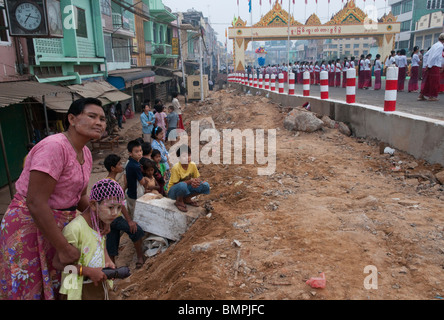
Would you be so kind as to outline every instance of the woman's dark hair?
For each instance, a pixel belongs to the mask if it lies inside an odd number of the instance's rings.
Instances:
[[[81,114],[84,110],[87,105],[92,105],[90,104],[96,105],[100,107],[102,107],[102,103],[100,100],[93,98],[80,98],[82,99],[75,100],[71,105],[66,115],[65,122],[65,126],[67,131],[70,125],[68,118],[69,114],[74,114],[72,115],[77,116]]]
[[[186,152],[187,152],[189,156],[191,153],[191,148],[188,146],[184,144],[185,145],[182,145],[177,149],[176,154],[177,157],[180,157],[181,153]]]
[[[156,155],[161,155],[161,154],[160,150],[156,149],[153,149],[151,155],[151,157],[153,160]]]
[[[406,54],[406,50],[405,49],[401,49],[400,52],[401,55],[405,55]]]
[[[162,105],[155,105],[154,110],[155,108],[156,112],[160,113],[164,111],[164,106]]]
[[[157,139],[157,135],[163,131],[163,129],[162,128],[157,126],[158,127],[154,127],[152,131],[152,139]]]
[[[177,92],[173,92],[172,95],[173,98],[177,98],[178,97],[178,93]]]

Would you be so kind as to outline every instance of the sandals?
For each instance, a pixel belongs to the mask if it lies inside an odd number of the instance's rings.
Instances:
[[[190,205],[195,207],[199,207],[198,203],[196,201],[192,201],[192,200],[188,202],[185,202],[185,204]]]

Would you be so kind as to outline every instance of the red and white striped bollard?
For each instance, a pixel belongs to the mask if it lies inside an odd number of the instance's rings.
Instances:
[[[329,97],[329,93],[328,76],[328,72],[326,71],[321,71],[320,74],[320,93],[321,99],[328,99]]]
[[[270,76],[271,75],[267,74],[265,76],[265,90],[269,90],[270,88],[270,82],[269,84],[270,80]]]
[[[398,86],[398,74],[399,70],[398,67],[389,67],[388,69],[387,67],[386,78],[386,86],[384,106],[384,111],[389,112],[395,111],[396,109],[397,92]]]
[[[309,96],[310,94],[310,73],[309,71],[305,71],[303,74],[303,96]]]
[[[261,89],[263,88],[263,77],[262,73],[260,74],[259,75],[259,79],[258,88]]]
[[[356,69],[354,68],[350,68],[347,70],[346,77],[347,77],[346,82],[346,102],[349,103],[355,103],[356,101]]]
[[[277,91],[281,94],[285,93],[284,92],[284,75],[285,74],[281,73],[280,72],[278,81],[279,83],[279,91]]]
[[[292,71],[290,74],[289,72],[289,89],[288,94],[290,95],[294,95],[295,93],[295,75]]]
[[[270,89],[272,92],[276,91],[276,76],[277,75],[273,74],[271,76],[271,89]]]

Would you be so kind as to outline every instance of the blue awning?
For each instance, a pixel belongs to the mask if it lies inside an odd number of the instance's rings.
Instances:
[[[142,79],[144,83],[154,82],[154,78],[156,75],[154,71],[148,70],[144,70],[146,71],[129,72],[125,73],[117,73],[109,75],[107,79],[108,82],[120,90],[123,90],[127,88],[126,83],[133,81]]]

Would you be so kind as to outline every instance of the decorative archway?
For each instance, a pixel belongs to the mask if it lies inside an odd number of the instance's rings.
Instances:
[[[233,48],[235,72],[243,72],[245,69],[245,51],[250,41],[281,40],[287,40],[290,33],[290,40],[317,39],[328,39],[349,38],[372,37],[378,41],[379,53],[384,62],[386,57],[390,55],[390,51],[394,49],[395,34],[400,33],[400,23],[396,22],[396,18],[392,13],[386,14],[377,21],[371,20],[364,11],[357,7],[354,0],[350,0],[345,4],[344,8],[334,15],[332,19],[323,25],[316,14],[312,14],[307,20],[305,24],[296,21],[288,12],[283,9],[278,0],[277,0],[272,9],[258,22],[252,26],[247,27],[247,22],[238,17],[232,24],[228,31],[228,37],[233,40]]]

